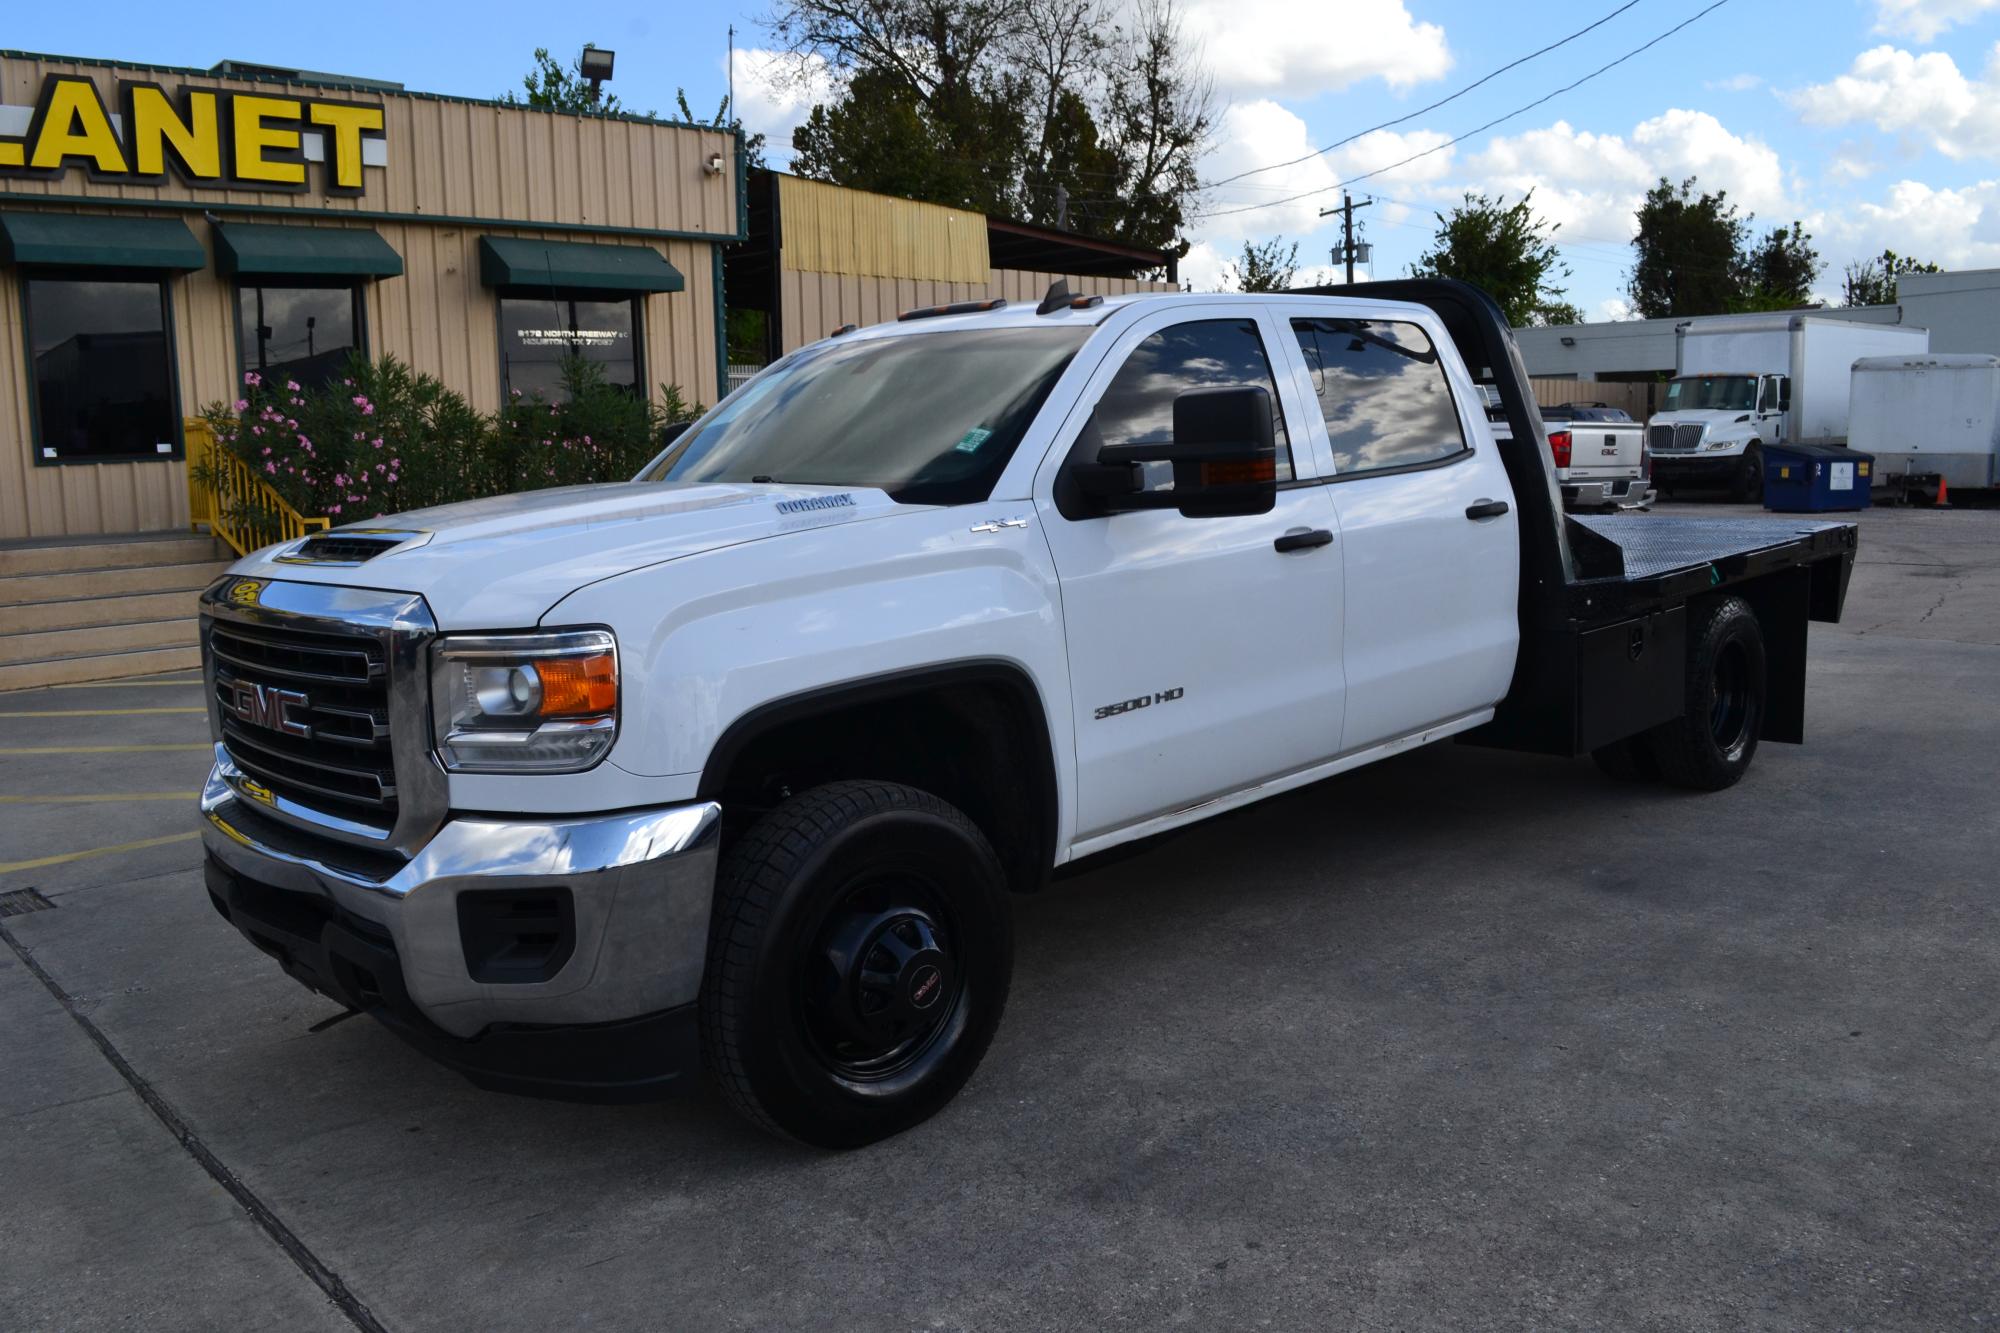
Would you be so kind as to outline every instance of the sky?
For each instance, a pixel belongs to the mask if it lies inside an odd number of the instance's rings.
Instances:
[[[1696,19],[1713,0],[1520,0],[1503,6],[1488,0],[1180,0],[1188,31],[1215,83],[1220,119],[1204,182],[1285,162],[1395,119],[1412,118],[1307,160],[1213,186],[1199,202],[1181,275],[1199,290],[1217,288],[1245,240],[1295,240],[1307,275],[1323,272],[1339,230],[1318,211],[1338,206],[1343,182],[1372,205],[1356,215],[1374,249],[1374,276],[1400,276],[1430,243],[1438,211],[1472,189],[1513,199],[1532,189],[1534,210],[1558,229],[1569,297],[1591,319],[1622,318],[1636,205],[1660,176],[1726,190],[1762,230],[1801,220],[1827,264],[1816,293],[1837,300],[1844,265],[1887,247],[1953,268],[2000,266],[2000,0],[1728,0]],[[361,0],[335,7],[203,3],[196,18],[182,6],[109,0],[82,11],[52,5],[16,6],[0,39],[17,50],[201,67],[226,58],[390,79],[424,91],[490,97],[518,84],[536,45],[570,56],[587,41],[618,51],[613,89],[634,109],[671,113],[680,88],[699,115],[712,114],[730,86],[729,26],[736,26],[735,91],[746,126],[769,134],[776,166],[811,102],[761,25],[767,1],[557,7],[496,0],[475,5]],[[1428,112],[1421,109],[1602,18],[1594,29]],[[1658,37],[1657,44],[1574,89],[1565,86]],[[1428,149],[1438,150],[1358,182],[1354,178]]]

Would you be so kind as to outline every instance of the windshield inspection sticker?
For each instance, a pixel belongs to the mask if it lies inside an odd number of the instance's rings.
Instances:
[[[976,452],[994,433],[989,429],[975,428],[967,431],[954,447],[955,451],[968,454]]]
[[[801,499],[777,502],[776,510],[782,514],[790,514],[821,510],[856,507],[853,497],[849,492],[828,496],[817,496]]]

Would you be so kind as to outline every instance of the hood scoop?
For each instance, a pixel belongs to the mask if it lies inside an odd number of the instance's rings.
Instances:
[[[353,567],[405,546],[420,545],[430,537],[428,531],[346,528],[309,536],[292,548],[273,557],[278,563]]]

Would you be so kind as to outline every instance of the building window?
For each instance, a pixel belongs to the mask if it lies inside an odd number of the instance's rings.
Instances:
[[[1341,319],[1292,320],[1321,407],[1338,475],[1433,464],[1466,453],[1467,446],[1444,369],[1429,338],[1418,325],[1400,322]]]
[[[288,286],[244,284],[238,290],[238,319],[240,362],[245,371],[255,371],[267,379],[295,381],[306,387],[320,387],[338,378],[352,354],[363,351],[361,292],[356,286]]]
[[[609,384],[642,393],[639,304],[636,298],[601,299],[580,295],[558,293],[552,296],[500,296],[499,301],[503,389],[509,394],[540,395],[552,401],[564,397],[562,373],[564,360],[575,356],[600,368]]]
[[[24,282],[28,346],[31,352],[38,462],[97,461],[175,457],[180,453],[180,424],[168,326],[165,283],[156,277],[130,278],[26,276]]]

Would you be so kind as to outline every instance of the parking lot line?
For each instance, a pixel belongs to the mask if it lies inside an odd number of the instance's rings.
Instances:
[[[125,716],[174,714],[192,714],[206,712],[205,708],[199,706],[152,707],[113,709],[37,710],[0,710],[0,717],[27,717],[32,718]]]
[[[43,687],[50,689],[72,690],[79,689],[119,689],[143,687],[162,687],[185,688],[199,687],[203,682],[199,677],[176,679],[142,679],[63,683]]]
[[[194,800],[199,794],[196,790],[182,791],[96,794],[34,795],[0,795],[0,804],[17,804],[117,803],[174,800]]]
[[[58,865],[101,856],[143,849],[191,840],[200,836],[196,830],[178,833],[74,852],[24,860],[0,863],[0,874]]]
[[[0,747],[0,756],[153,752],[179,752],[212,751],[212,743],[166,743],[129,745]]]

